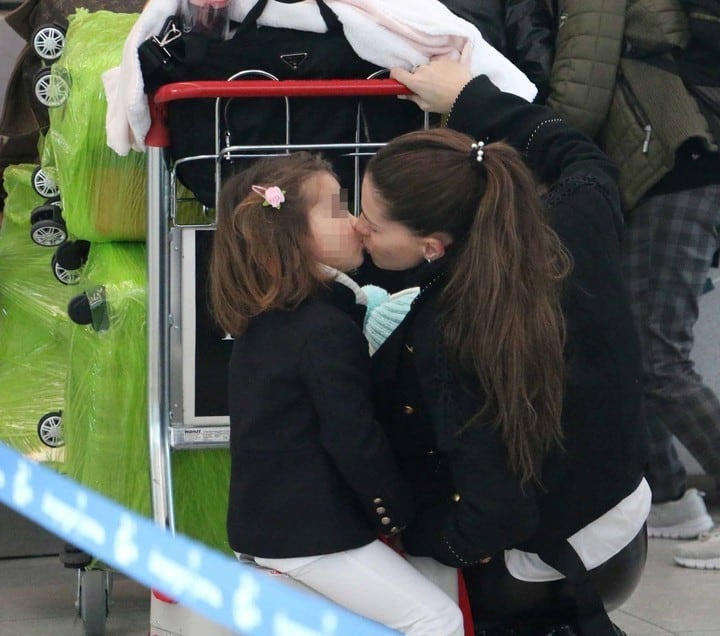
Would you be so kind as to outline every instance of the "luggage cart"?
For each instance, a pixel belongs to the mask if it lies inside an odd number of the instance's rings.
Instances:
[[[361,158],[372,155],[383,143],[360,143],[361,109],[358,105],[355,140],[344,143],[290,144],[290,98],[394,96],[410,92],[395,80],[382,78],[388,71],[381,71],[365,80],[278,80],[261,71],[244,71],[225,81],[181,82],[162,86],[150,100],[152,124],[146,138],[148,182],[148,219],[147,242],[148,420],[152,503],[154,522],[175,532],[171,452],[178,450],[225,448],[229,446],[229,419],[227,413],[200,413],[195,404],[195,339],[198,327],[196,292],[195,256],[198,242],[207,242],[215,224],[208,209],[203,209],[207,219],[200,223],[184,223],[178,216],[178,206],[182,201],[175,169],[183,161],[214,161],[216,198],[220,189],[222,165],[228,161],[289,153],[298,150],[340,152],[354,164],[354,211],[359,210]],[[285,100],[285,144],[276,145],[226,145],[220,130],[220,117],[222,100],[253,98],[273,97]],[[172,142],[166,120],[168,104],[177,99],[215,99],[215,153],[171,160],[169,150]],[[153,595],[151,609],[151,635],[230,633],[189,613],[183,608],[158,601],[159,595]],[[241,79],[260,75],[264,79]],[[224,340],[229,354],[230,341]]]

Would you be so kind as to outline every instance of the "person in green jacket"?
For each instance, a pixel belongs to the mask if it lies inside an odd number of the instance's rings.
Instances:
[[[698,298],[703,292],[712,258],[718,247],[720,220],[720,157],[717,134],[713,134],[713,117],[685,86],[680,68],[701,45],[691,34],[686,13],[680,0],[559,0],[559,26],[548,106],[596,140],[620,168],[620,184],[625,214],[624,269],[644,350],[644,400],[651,445],[647,477],[653,491],[653,504],[647,525],[650,537],[693,538],[714,526],[698,490],[687,488],[685,467],[678,457],[672,438],[676,436],[710,476],[720,479],[720,401],[694,369],[690,356],[693,345],[693,327],[698,317]],[[692,567],[720,567],[720,540],[705,544],[704,557],[683,563]],[[712,72],[712,63],[700,70]]]

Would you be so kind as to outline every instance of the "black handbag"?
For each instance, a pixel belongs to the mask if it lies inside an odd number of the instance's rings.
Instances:
[[[366,78],[382,69],[359,57],[346,40],[341,23],[323,0],[316,1],[327,27],[326,34],[290,29],[258,26],[257,21],[268,0],[260,0],[236,28],[232,39],[220,40],[191,32],[185,33],[171,20],[159,35],[142,44],[139,53],[146,90],[150,91],[167,82],[198,80],[224,80],[241,71],[259,70],[279,79],[333,79]],[[285,100],[280,98],[225,99],[221,102],[219,128],[215,127],[215,99],[180,100],[169,104],[168,119],[171,135],[171,155],[174,160],[215,152],[216,134],[226,143],[249,145],[277,145],[285,143]],[[361,104],[361,142],[384,142],[400,133],[422,127],[423,116],[415,105],[392,97],[368,98],[328,97],[328,98],[290,98],[290,142],[296,144],[327,143],[351,143],[355,141],[358,105]],[[177,179],[190,189],[199,201],[210,208],[215,206],[215,163],[209,159],[176,163]],[[345,187],[351,188],[354,165],[348,158],[341,159],[342,152],[327,153]],[[242,168],[244,161],[223,162],[223,170]],[[259,79],[258,75],[249,75],[242,79]]]

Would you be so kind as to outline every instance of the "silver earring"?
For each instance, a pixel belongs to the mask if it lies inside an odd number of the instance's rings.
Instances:
[[[427,264],[428,263],[433,263],[432,258],[428,257],[426,259]]]

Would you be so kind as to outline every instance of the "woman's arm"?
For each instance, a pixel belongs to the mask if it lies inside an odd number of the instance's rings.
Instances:
[[[573,173],[592,173],[609,188],[616,189],[617,169],[608,157],[584,134],[570,127],[549,108],[528,102],[521,98],[501,91],[485,76],[472,77],[463,64],[446,59],[435,59],[430,63],[419,67],[412,73],[395,67],[390,75],[411,89],[415,95],[407,96],[423,110],[449,114],[448,126],[473,137],[488,142],[504,140],[523,153],[527,163],[541,181],[550,184]]]
[[[450,494],[446,503],[435,507],[422,509],[403,534],[404,547],[409,554],[430,556],[449,566],[461,568],[481,563],[505,549],[515,546],[533,536],[537,529],[538,517],[534,488],[530,484],[523,490],[509,468],[505,459],[507,454],[503,445],[487,428],[476,426],[460,434],[455,448],[447,452],[447,460],[450,464],[455,492]]]
[[[606,187],[615,190],[617,186],[617,168],[592,140],[579,131],[571,127],[549,108],[530,103],[497,89],[486,77],[480,76],[467,83],[456,100],[448,121],[448,126],[487,142],[504,140],[522,153],[528,166],[534,171],[540,180],[549,185],[574,174],[591,174]]]

